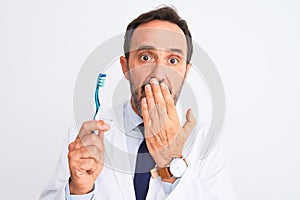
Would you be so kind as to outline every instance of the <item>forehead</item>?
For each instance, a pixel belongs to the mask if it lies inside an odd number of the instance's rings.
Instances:
[[[142,46],[151,46],[157,49],[169,50],[172,49],[180,49],[186,56],[187,50],[187,45],[186,38],[182,30],[176,24],[165,21],[158,20],[154,20],[147,23],[142,24],[135,29],[131,38],[130,51],[138,50]]]

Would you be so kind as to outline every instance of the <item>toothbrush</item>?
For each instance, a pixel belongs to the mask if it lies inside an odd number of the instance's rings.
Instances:
[[[97,82],[95,92],[94,101],[95,99],[96,110],[94,115],[93,120],[96,120],[96,117],[98,112],[101,105],[99,99],[99,88],[102,87],[103,89],[106,78],[107,75],[103,73],[101,73],[98,75]]]

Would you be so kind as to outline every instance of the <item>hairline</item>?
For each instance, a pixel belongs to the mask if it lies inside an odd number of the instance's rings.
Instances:
[[[124,54],[128,53],[127,64],[129,64],[129,61],[131,45],[133,35],[136,29],[140,28],[140,26],[151,22],[154,21],[162,21],[170,23],[175,25],[180,29],[181,33],[185,36],[185,40],[187,48],[186,55],[186,64],[187,66],[190,62],[191,61],[187,61],[189,48],[188,42],[188,38],[192,39],[191,38],[191,37],[184,33],[183,29],[177,24],[173,22],[168,20],[158,19],[153,19],[151,20],[150,20],[146,22],[141,23],[136,27],[128,30],[126,30],[131,32],[130,34],[129,32],[130,43],[127,45],[129,45],[128,52],[124,52]],[[174,31],[169,29],[164,28],[161,29],[163,29],[171,31]],[[149,28],[151,28],[150,26]]]

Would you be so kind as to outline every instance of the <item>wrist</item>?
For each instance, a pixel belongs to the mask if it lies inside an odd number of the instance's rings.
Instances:
[[[155,168],[150,171],[151,175],[154,178],[158,178],[156,177],[160,176],[162,181],[166,182],[173,183],[177,180],[175,179],[182,177],[188,166],[186,159],[181,156],[180,157],[174,158],[171,161],[168,165],[168,166],[160,168],[159,166]]]
[[[70,177],[69,182],[69,186],[70,194],[73,195],[81,195],[89,193],[94,190],[94,184],[90,186],[86,186],[91,184],[83,184],[75,183],[73,180],[72,182]]]
[[[169,166],[173,159],[178,158],[182,158],[182,154],[174,155],[166,157],[167,156],[158,157],[158,154],[157,157],[154,153],[153,157],[156,162],[157,169],[158,168],[164,168]],[[158,159],[155,158],[159,157],[158,158]]]

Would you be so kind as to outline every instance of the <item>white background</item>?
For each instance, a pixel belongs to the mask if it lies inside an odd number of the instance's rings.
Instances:
[[[226,105],[227,111],[223,138],[228,158],[229,170],[238,198],[243,200],[264,199],[280,200],[284,199],[295,200],[300,198],[300,166],[299,155],[300,149],[299,106],[300,94],[299,86],[300,20],[300,4],[298,0],[259,0],[197,1],[191,2],[179,0],[169,2],[176,6],[179,12],[188,22],[195,41],[203,47],[215,64],[223,80],[227,100]],[[1,95],[0,102],[0,189],[1,199],[36,199],[51,177],[60,153],[62,142],[66,135],[68,127],[72,122],[72,97],[75,80],[81,66],[90,53],[100,44],[114,35],[124,32],[127,24],[141,13],[160,5],[161,1],[71,1],[44,1],[0,0],[0,91]]]

